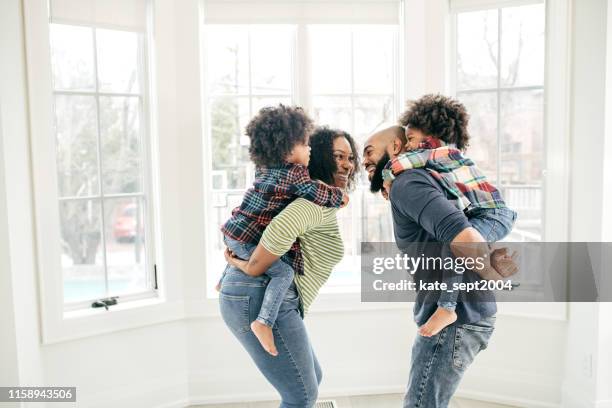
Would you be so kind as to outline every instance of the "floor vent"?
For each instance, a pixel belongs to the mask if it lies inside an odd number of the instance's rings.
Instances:
[[[338,406],[334,400],[325,400],[323,401],[318,401],[315,406],[315,408],[338,408]]]

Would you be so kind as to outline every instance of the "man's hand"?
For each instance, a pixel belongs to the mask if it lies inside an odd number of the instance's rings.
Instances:
[[[505,278],[509,277],[517,273],[519,270],[517,262],[518,260],[518,252],[513,251],[512,255],[508,255],[508,247],[504,247],[494,250],[491,254],[491,265],[499,274]]]

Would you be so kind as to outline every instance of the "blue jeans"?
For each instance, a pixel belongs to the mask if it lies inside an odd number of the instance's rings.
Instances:
[[[250,323],[255,320],[262,305],[267,286],[270,281],[269,276],[250,277],[234,267],[228,266],[225,271],[219,298],[221,315],[225,323],[249,354],[260,371],[279,393],[282,400],[279,408],[310,408],[314,406],[318,395],[318,388],[322,378],[321,369],[308,338],[307,332],[299,311],[299,299],[295,284],[291,285],[281,303],[277,319],[272,329],[275,343],[279,354],[275,357],[266,352],[250,329]]]
[[[279,259],[269,267],[265,273],[270,279],[265,291],[265,295],[259,312],[256,320],[272,328],[277,317],[281,303],[294,279],[294,271],[292,267]],[[227,237],[225,237],[225,243],[231,251],[241,259],[248,260],[257,246],[251,244],[243,243]]]
[[[511,231],[517,216],[516,212],[508,208],[495,209],[481,208],[477,208],[467,212],[468,221],[483,237],[488,242],[496,242],[506,237]],[[452,292],[442,291],[438,302],[438,306],[450,310],[455,310],[458,293],[455,291]],[[447,284],[449,288],[452,288],[454,283],[460,283],[463,278],[462,274],[455,273],[455,271],[444,271],[443,280]],[[452,255],[447,245],[441,256],[444,258]]]
[[[431,337],[425,337],[417,335],[412,348],[411,367],[407,392],[405,396],[403,408],[446,408],[464,373],[479,352],[486,348],[494,330],[495,315],[475,323],[467,324],[453,324],[446,327],[437,334]]]

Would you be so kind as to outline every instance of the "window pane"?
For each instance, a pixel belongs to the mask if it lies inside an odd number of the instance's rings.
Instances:
[[[364,202],[363,206],[364,212],[364,216],[361,223],[363,240],[365,242],[391,242],[394,240],[392,219],[390,206],[388,201],[383,200],[380,194],[373,194],[368,190],[364,190]]]
[[[140,88],[139,85],[139,74],[138,70],[139,62],[139,33],[112,30],[96,29],[97,57],[98,68],[99,88],[100,92],[133,93],[138,93]]]
[[[327,125],[333,128],[337,128],[352,133],[352,128],[351,97],[313,97],[313,103],[314,119],[317,125]]]
[[[292,105],[291,97],[287,96],[288,97],[271,97],[253,98],[252,103],[253,106],[252,109],[253,114],[250,116],[255,116],[261,108],[273,106],[274,107],[280,105],[278,104],[283,104],[288,106]]]
[[[393,76],[394,66],[393,62],[397,53],[395,43],[396,28],[388,26],[355,26],[353,33],[354,61],[354,93],[371,93],[384,94],[393,92]],[[345,64],[350,63],[347,60]]]
[[[471,12],[457,14],[457,89],[497,88],[498,70],[498,10],[487,10],[485,11]]]
[[[130,292],[132,293],[147,290],[147,283],[145,245],[145,221],[143,203],[138,197],[128,199],[113,199],[105,200],[105,211],[106,255],[109,284],[109,296]]]
[[[141,152],[139,107],[140,101],[138,97],[100,97],[100,116],[104,194],[132,193],[141,191]]]
[[[53,85],[55,90],[93,91],[95,88],[93,37],[92,29],[87,27],[72,26],[60,24],[50,24],[50,46],[52,69]]]
[[[532,91],[522,91],[502,92],[501,107],[501,127],[502,131],[501,142],[501,178],[503,184],[541,185],[544,159],[543,138],[543,90],[534,90]]]
[[[379,125],[393,120],[393,98],[391,95],[386,97],[355,97],[355,125],[354,136],[362,143]]]
[[[56,157],[58,173],[58,189],[61,197],[72,196],[86,196],[98,194],[99,190],[98,169],[97,123],[95,98],[88,96],[56,95],[55,99],[56,153]]]
[[[210,201],[211,205],[210,211],[211,233],[208,238],[211,240],[210,245],[207,249],[209,255],[208,260],[207,287],[209,296],[216,296],[214,288],[225,267],[227,264],[223,256],[223,252],[225,248],[222,235],[220,231],[220,226],[230,217],[232,209],[240,205],[242,201],[244,192],[242,191],[228,193],[224,192],[212,192]]]
[[[542,194],[543,188],[542,181],[542,173],[544,162],[544,137],[543,133],[544,113],[543,90],[538,90],[502,92],[501,97],[501,152],[500,165],[502,182],[500,186],[505,200],[509,206],[518,212],[518,218],[512,233],[511,239],[525,241],[538,241],[542,239],[542,211],[543,207]]]
[[[310,48],[312,76],[311,81],[313,94],[321,94],[351,93],[351,31],[350,26],[342,25],[311,25],[308,30]]]
[[[207,72],[209,87],[210,94],[248,94],[249,90],[248,31],[245,26],[220,26],[212,25],[207,27]]]
[[[91,200],[72,200],[60,202],[61,243],[62,253],[61,260],[64,282],[64,296],[65,302],[71,302],[105,296],[105,288],[104,263],[102,252],[101,211],[100,202]]]
[[[268,26],[264,27],[255,27],[250,30],[252,84],[252,94],[288,94],[291,92],[292,74],[292,54],[295,31],[294,27],[290,26]]]
[[[544,54],[545,43],[544,39],[545,17],[545,4],[535,4],[526,6],[507,8],[502,9],[501,73],[503,86],[516,86],[543,85],[544,79]]]
[[[213,166],[213,180],[216,188],[227,188],[231,189],[246,188],[251,178],[247,179],[250,163],[248,152],[248,145],[249,139],[244,135],[245,127],[249,119],[249,98],[218,97],[210,100],[211,118],[211,134]]]
[[[478,93],[460,94],[458,97],[465,106],[470,116],[468,128],[470,135],[470,139],[467,154],[484,173],[493,184],[497,184],[498,154],[497,94],[494,92],[480,92]]]

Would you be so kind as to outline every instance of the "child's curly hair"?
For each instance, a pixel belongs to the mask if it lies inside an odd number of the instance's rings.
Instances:
[[[410,127],[419,130],[425,134],[442,140],[447,143],[455,144],[458,149],[464,150],[468,147],[470,136],[467,128],[469,119],[469,115],[464,105],[455,99],[438,94],[429,94],[422,97],[416,101],[408,102],[406,110],[398,120],[401,125]]]
[[[314,124],[302,108],[280,104],[276,107],[264,107],[259,112],[249,123],[246,128],[246,134],[250,139],[249,155],[256,166],[267,167],[281,166],[296,144],[306,143],[308,137],[314,129]]]

